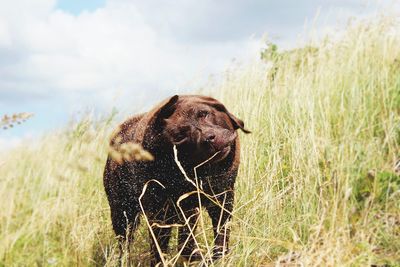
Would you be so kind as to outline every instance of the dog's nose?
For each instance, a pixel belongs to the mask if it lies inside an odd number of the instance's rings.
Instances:
[[[212,134],[209,134],[206,136],[206,140],[209,144],[210,143],[214,142],[216,136],[214,135],[216,134],[210,133]]]

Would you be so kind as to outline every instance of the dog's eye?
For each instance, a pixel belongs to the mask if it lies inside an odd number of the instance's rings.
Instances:
[[[203,111],[199,111],[197,114],[197,117],[200,118],[206,118],[209,114],[209,112],[205,110],[201,110]]]

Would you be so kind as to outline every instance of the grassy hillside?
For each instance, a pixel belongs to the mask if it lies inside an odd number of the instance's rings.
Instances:
[[[373,264],[396,266],[400,265],[400,179],[393,166],[400,155],[400,26],[393,18],[381,18],[351,26],[339,40],[326,39],[318,44],[311,43],[306,48],[280,53],[272,47],[263,52],[264,63],[259,63],[227,73],[224,83],[212,93],[244,120],[253,133],[242,137],[242,163],[236,187],[236,205],[232,223],[231,254],[214,265],[257,266],[272,264],[302,263],[306,266],[369,266]],[[107,142],[112,129],[118,123],[112,117],[95,121],[87,119],[44,137],[40,142],[18,148],[0,158],[0,266],[23,266],[116,265],[116,243],[112,231],[108,206],[102,186],[102,173],[107,152]],[[146,225],[141,225],[131,254],[134,265],[148,260],[148,241]],[[209,237],[210,224],[204,226]],[[170,259],[177,252],[172,249]]]

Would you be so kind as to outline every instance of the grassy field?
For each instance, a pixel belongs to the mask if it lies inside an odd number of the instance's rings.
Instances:
[[[394,167],[400,153],[400,26],[394,18],[383,17],[349,26],[341,38],[327,38],[317,43],[310,42],[305,48],[279,53],[271,45],[263,54],[264,61],[229,71],[217,89],[210,91],[243,119],[253,134],[242,136],[242,162],[236,186],[236,204],[232,224],[231,253],[223,259],[211,264],[218,266],[258,266],[300,264],[307,266],[366,266],[377,265],[400,266],[400,178]],[[35,144],[26,144],[0,157],[0,266],[77,266],[116,265],[117,244],[112,231],[108,206],[102,184],[102,174],[108,149],[107,145],[111,130],[119,123],[112,116],[101,120],[86,119],[70,125],[63,130],[48,134]],[[133,265],[148,265],[148,238],[146,226],[142,223],[132,250]],[[201,231],[212,232],[208,222]],[[169,258],[175,256],[176,250],[172,249]]]

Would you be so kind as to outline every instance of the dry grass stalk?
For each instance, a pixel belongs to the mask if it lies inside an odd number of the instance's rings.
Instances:
[[[4,114],[2,118],[1,116],[0,124],[0,128],[1,127],[5,130],[11,128],[13,128],[15,124],[20,124],[24,122],[33,116],[33,113],[21,112],[23,113],[15,113],[11,115]]]

